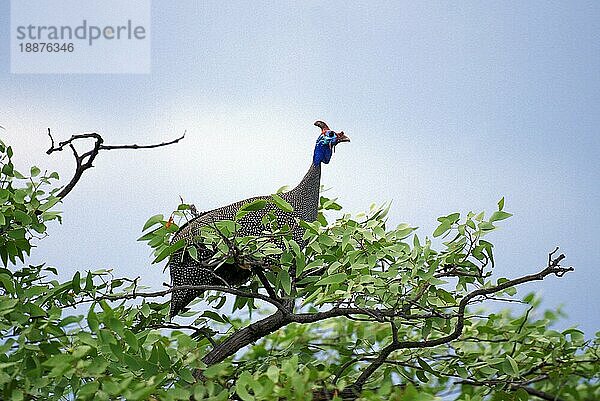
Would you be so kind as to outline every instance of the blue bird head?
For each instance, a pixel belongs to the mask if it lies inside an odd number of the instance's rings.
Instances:
[[[344,142],[350,142],[350,139],[345,135],[343,131],[337,133],[329,128],[323,121],[317,121],[313,124],[321,129],[321,133],[317,139],[314,151],[313,160],[313,164],[317,166],[321,163],[328,164],[337,144]]]

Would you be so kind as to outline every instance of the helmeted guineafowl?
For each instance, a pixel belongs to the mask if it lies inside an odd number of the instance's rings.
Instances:
[[[297,224],[299,219],[310,222],[316,220],[318,211],[321,168],[321,163],[329,163],[335,146],[339,143],[350,141],[343,131],[337,133],[333,131],[323,121],[317,121],[313,124],[321,129],[321,133],[317,139],[310,168],[300,183],[293,189],[280,196],[293,207],[293,212],[285,212],[271,203],[261,210],[249,213],[240,220],[239,235],[258,235],[265,230],[261,219],[267,212],[273,212],[277,217],[280,225],[286,224],[292,229],[292,238],[301,245],[304,229]],[[260,199],[270,199],[270,196],[259,196],[240,201],[233,204],[202,213],[180,228],[173,238],[172,243],[184,238],[187,244],[194,244],[197,249],[199,262],[193,259],[188,253],[181,250],[172,255],[169,264],[172,286],[195,285],[221,285],[240,286],[251,277],[251,270],[230,264],[223,264],[214,271],[201,263],[206,262],[213,256],[213,252],[201,244],[193,242],[200,232],[200,228],[220,220],[233,220],[242,205]],[[171,318],[184,310],[189,303],[202,293],[202,291],[186,289],[172,291],[170,314]]]

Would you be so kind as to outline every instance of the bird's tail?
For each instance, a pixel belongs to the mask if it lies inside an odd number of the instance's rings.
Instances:
[[[213,273],[201,267],[192,265],[180,265],[170,264],[171,285],[174,287],[189,286],[211,285],[213,281]],[[203,290],[185,289],[174,289],[171,294],[171,301],[169,317],[171,319],[179,313],[187,311],[187,305],[204,292]]]

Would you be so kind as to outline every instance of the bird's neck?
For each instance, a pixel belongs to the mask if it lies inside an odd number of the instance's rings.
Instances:
[[[288,192],[289,196],[288,200],[294,208],[297,213],[301,216],[303,220],[310,221],[316,220],[319,202],[319,198],[321,171],[321,162],[317,165],[311,162],[311,166],[301,181],[295,188]]]

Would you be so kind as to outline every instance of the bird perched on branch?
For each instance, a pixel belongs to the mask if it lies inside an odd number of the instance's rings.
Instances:
[[[194,245],[197,249],[198,256],[195,260],[183,250],[178,251],[171,256],[169,264],[172,286],[224,285],[237,286],[241,285],[251,277],[250,269],[232,264],[224,264],[216,268],[210,268],[208,262],[214,254],[212,250],[196,241],[202,227],[221,220],[233,220],[242,205],[261,199],[270,200],[271,196],[260,196],[247,199],[200,214],[179,229],[173,238],[172,244],[184,238],[187,245]],[[301,182],[293,189],[280,196],[293,207],[293,212],[286,212],[270,203],[263,209],[249,213],[239,220],[240,228],[237,233],[242,236],[261,234],[265,229],[262,220],[265,214],[271,212],[276,215],[280,224],[287,224],[291,229],[292,238],[301,245],[304,231],[298,223],[298,219],[310,222],[316,220],[318,211],[321,169],[321,163],[328,164],[336,145],[350,140],[344,133],[331,130],[324,121],[317,121],[313,124],[320,128],[321,132],[316,142],[310,167]],[[172,291],[170,314],[171,318],[184,310],[189,303],[202,293],[202,291],[186,289]]]

